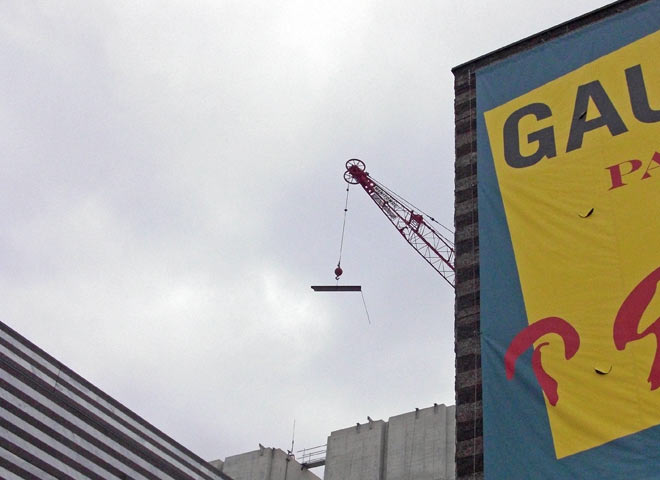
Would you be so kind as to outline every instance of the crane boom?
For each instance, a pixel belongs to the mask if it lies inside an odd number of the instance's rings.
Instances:
[[[454,259],[454,247],[452,242],[429,225],[422,214],[414,212],[414,207],[372,178],[365,169],[365,165],[361,160],[351,159],[346,162],[346,171],[343,177],[347,183],[360,185],[408,243],[440,274],[443,279],[453,287],[455,274]]]

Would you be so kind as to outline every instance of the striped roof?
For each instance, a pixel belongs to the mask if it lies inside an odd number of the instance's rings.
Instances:
[[[57,478],[62,479],[143,479],[156,480],[167,479],[232,480],[230,478],[159,430],[0,321],[0,478],[43,479]]]

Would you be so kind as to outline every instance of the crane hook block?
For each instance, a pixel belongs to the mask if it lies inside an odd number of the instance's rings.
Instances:
[[[338,280],[340,279],[338,278],[342,275],[343,271],[340,266],[337,266],[335,270],[334,271],[335,275],[336,275],[335,279]]]

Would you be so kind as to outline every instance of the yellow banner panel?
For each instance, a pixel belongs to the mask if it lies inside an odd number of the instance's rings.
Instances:
[[[541,369],[558,384],[555,405],[545,398],[557,459],[660,424],[660,388],[650,378],[658,345],[655,331],[660,332],[660,295],[655,296],[656,279],[649,277],[660,265],[660,46],[660,31],[641,39],[484,114],[517,265],[529,325],[552,316],[565,320],[578,332],[580,345],[575,355],[567,359],[561,337],[551,334],[536,341]],[[619,320],[619,344],[615,342],[615,321],[626,299],[646,279],[647,294],[632,295],[644,303],[639,324]]]

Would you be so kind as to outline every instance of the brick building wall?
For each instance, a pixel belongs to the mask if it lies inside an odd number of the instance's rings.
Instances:
[[[475,73],[470,67],[455,73],[455,145],[456,151],[455,174],[455,259],[456,275],[455,332],[456,376],[455,380],[456,404],[456,479],[483,479],[481,379],[479,276],[479,241],[477,199],[476,111]]]

